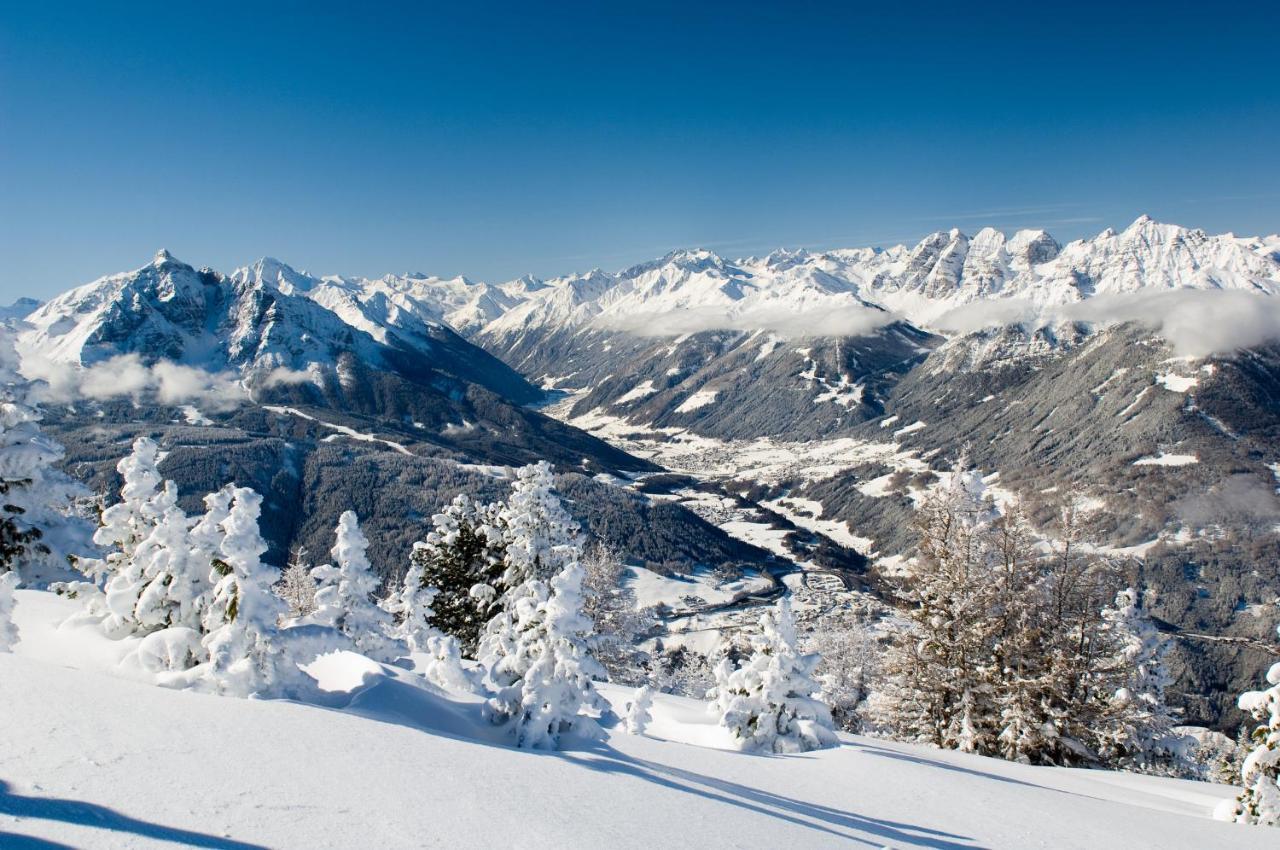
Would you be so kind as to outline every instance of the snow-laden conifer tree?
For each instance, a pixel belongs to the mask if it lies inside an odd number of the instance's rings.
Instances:
[[[386,663],[404,655],[404,645],[392,636],[394,624],[392,615],[373,601],[379,582],[367,557],[368,540],[360,529],[356,513],[347,510],[341,516],[335,531],[335,544],[330,553],[336,563],[322,565],[313,569],[312,574],[318,583],[315,599],[316,609],[310,617],[313,622],[335,628],[352,641],[358,651],[374,660]]]
[[[258,522],[262,497],[252,489],[240,487],[230,491],[229,510],[218,526],[223,535],[210,578],[216,583],[204,616],[205,636],[202,642],[209,656],[207,675],[214,689],[224,695],[272,697],[282,693],[295,673],[288,668],[294,661],[280,654],[278,624],[286,606],[271,590],[279,571],[262,563],[261,558],[268,548],[260,533]],[[220,507],[220,496],[213,508]]]
[[[485,624],[492,615],[502,572],[506,545],[502,528],[501,504],[479,504],[463,493],[432,518],[433,528],[424,541],[415,545],[410,556],[413,574],[419,578],[421,588],[433,587],[436,592],[432,603],[434,628],[456,638],[464,652],[473,653]]]
[[[298,547],[291,552],[289,561],[276,587],[278,593],[288,606],[288,618],[295,619],[312,613],[315,609],[316,581],[311,575],[312,565],[308,562],[306,548]]]
[[[1280,662],[1270,667],[1266,675],[1267,689],[1247,692],[1239,697],[1238,706],[1259,722],[1251,735],[1253,748],[1246,757],[1241,772],[1241,783],[1244,789],[1235,800],[1224,801],[1214,813],[1219,819],[1257,825],[1280,826]]]
[[[554,490],[553,469],[547,461],[540,461],[519,469],[511,494],[500,512],[506,544],[504,555],[504,569],[500,581],[508,594],[530,578],[547,579],[562,570],[565,565],[581,560],[582,551],[578,524],[568,514]]]
[[[400,588],[390,594],[384,604],[384,608],[396,619],[394,635],[405,642],[411,652],[424,652],[429,639],[441,633],[434,624],[436,614],[433,604],[439,593],[439,589],[425,581],[425,559],[416,556],[427,544],[415,543],[410,559],[410,564]]]
[[[19,577],[15,571],[11,570],[0,574],[0,652],[10,652],[19,639],[19,632],[13,618],[15,600],[14,592],[19,583]]]
[[[133,609],[132,616],[137,625],[136,631],[151,631],[175,626],[196,629],[200,628],[208,593],[212,587],[209,578],[209,562],[201,558],[192,545],[191,530],[194,524],[177,505],[167,507],[146,539],[139,544],[133,559],[142,577],[143,585]]]
[[[821,687],[812,674],[820,659],[817,655],[804,655],[798,651],[794,623],[788,598],[782,597],[773,610],[761,616],[759,634],[752,636],[753,654],[736,668],[727,656],[716,668],[716,688],[712,708],[720,716],[720,724],[728,729],[741,750],[796,753],[833,745],[837,742],[830,710],[815,697]]]
[[[445,634],[435,627],[433,603],[438,594],[437,588],[426,583],[424,576],[425,559],[411,556],[410,566],[398,591],[394,591],[384,602],[383,606],[395,619],[393,636],[404,642],[410,652],[426,655],[426,660],[417,659],[419,672],[429,681],[450,690],[475,691],[477,679],[464,668],[459,642],[454,636]],[[415,554],[426,544],[416,543],[414,549]]]
[[[533,577],[523,582],[512,596],[513,607],[495,618],[496,627],[487,632],[482,657],[494,695],[486,702],[485,713],[492,723],[508,726],[517,746],[528,748],[556,748],[561,735],[569,730],[588,731],[582,711],[585,706],[599,710],[603,705],[591,681],[606,674],[590,653],[588,640],[593,625],[582,612],[582,567],[570,561],[548,583]]]
[[[1173,730],[1177,719],[1165,699],[1165,690],[1172,680],[1165,663],[1169,646],[1140,607],[1140,595],[1136,589],[1128,588],[1118,593],[1114,604],[1102,613],[1105,636],[1112,648],[1104,673],[1111,687],[1102,694],[1101,720],[1094,729],[1097,754],[1110,765],[1148,772],[1175,773],[1187,743]]]
[[[652,707],[654,694],[651,686],[645,685],[637,688],[627,706],[627,712],[625,720],[627,732],[634,735],[643,735],[652,719],[650,711]]]
[[[176,501],[176,493],[166,492],[165,483],[158,470],[158,445],[148,437],[139,437],[134,441],[131,453],[120,460],[116,467],[123,479],[119,502],[103,510],[98,528],[93,537],[94,542],[111,550],[101,562],[84,562],[86,571],[93,578],[101,578],[108,581],[130,563],[137,547],[148,535],[165,508]]]
[[[187,519],[177,505],[178,493],[173,482],[165,481],[157,489],[151,486],[152,477],[157,477],[153,455],[143,453],[138,464],[130,464],[122,494],[132,490],[131,496],[103,512],[103,524],[94,540],[104,545],[113,540],[118,550],[107,555],[106,562],[109,566],[103,588],[105,611],[102,628],[110,636],[118,638],[146,630],[138,618],[138,603],[149,582],[146,573],[149,558],[162,557],[165,545],[186,535]],[[162,524],[168,525],[158,536],[153,537]]]
[[[52,465],[64,456],[64,449],[40,430],[41,415],[32,396],[32,385],[19,373],[20,359],[14,347],[12,329],[0,325],[0,570],[15,569],[27,579],[40,578],[67,567],[68,558],[88,550],[92,526],[75,511],[75,503],[88,492]]]

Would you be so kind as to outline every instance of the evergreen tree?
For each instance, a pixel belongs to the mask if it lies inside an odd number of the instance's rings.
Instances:
[[[385,609],[396,618],[395,635],[405,642],[411,652],[425,652],[429,639],[442,633],[435,625],[436,614],[433,605],[439,594],[438,588],[427,583],[425,576],[425,558],[417,555],[427,544],[415,543],[410,558],[410,564],[400,589],[390,595],[384,604]]]
[[[261,562],[261,556],[268,548],[259,531],[261,496],[248,487],[231,490],[227,514],[218,525],[223,535],[210,578],[215,584],[204,618],[205,636],[202,642],[209,656],[208,676],[215,690],[226,695],[272,697],[282,693],[293,674],[287,667],[294,662],[280,653],[278,644],[278,623],[285,610],[284,602],[271,591],[277,571]],[[220,493],[213,507],[221,508]]]
[[[192,545],[191,532],[194,522],[175,504],[167,507],[146,539],[139,544],[133,559],[143,583],[130,617],[137,624],[134,631],[145,632],[172,627],[199,629],[202,621],[203,609],[212,586],[209,581],[209,561],[202,558]]]
[[[122,477],[121,501],[103,511],[93,542],[111,549],[103,561],[84,562],[88,572],[103,579],[102,628],[110,636],[118,638],[146,631],[138,617],[138,603],[149,582],[146,570],[151,559],[165,559],[165,547],[184,536],[188,530],[186,517],[177,506],[178,496],[175,484],[163,480],[158,470],[158,446],[151,438],[141,437],[133,443],[133,451],[116,465]],[[163,522],[167,527],[152,540],[152,535]],[[138,550],[147,544],[140,559]],[[179,549],[186,549],[182,542],[177,542]]]
[[[1280,662],[1271,666],[1265,677],[1269,687],[1264,690],[1246,692],[1239,698],[1238,706],[1260,723],[1252,733],[1252,751],[1246,756],[1241,772],[1241,783],[1244,789],[1235,800],[1224,801],[1215,813],[1219,819],[1257,825],[1280,826]]]
[[[502,588],[509,592],[531,578],[546,580],[562,570],[568,563],[581,561],[582,551],[578,525],[567,513],[554,491],[554,476],[549,462],[540,461],[519,469],[511,494],[499,513],[506,543],[504,554],[504,569],[500,579]]]
[[[648,724],[653,720],[650,712],[653,702],[653,689],[648,685],[644,685],[636,689],[631,700],[627,706],[627,713],[625,721],[626,730],[632,735],[641,735],[645,734]]]
[[[32,397],[32,385],[19,373],[20,359],[14,347],[12,329],[0,326],[0,572],[14,568],[30,580],[47,571],[65,569],[68,559],[88,548],[91,526],[77,514],[76,503],[87,491],[53,466],[64,456],[64,449],[42,432],[39,425],[41,415]]]
[[[298,547],[291,552],[289,561],[276,587],[278,595],[285,601],[288,608],[287,618],[296,619],[311,614],[316,608],[315,598],[317,589],[316,581],[311,575],[312,565],[308,562],[306,548]]]
[[[799,652],[789,600],[784,596],[773,610],[760,619],[760,633],[752,638],[753,654],[737,668],[727,656],[716,669],[716,690],[711,709],[720,715],[720,724],[730,731],[736,744],[743,750],[796,753],[833,745],[837,742],[829,709],[813,696],[821,689],[812,672],[821,659],[815,655],[804,655]]]
[[[1176,718],[1165,698],[1165,690],[1172,680],[1165,663],[1169,647],[1140,606],[1140,594],[1132,587],[1118,593],[1114,605],[1102,613],[1106,635],[1114,648],[1104,671],[1110,681],[1109,696],[1104,691],[1103,721],[1095,729],[1095,745],[1099,756],[1109,764],[1145,772],[1177,773],[1187,743],[1175,732]]]
[[[580,712],[584,706],[599,709],[602,703],[591,681],[605,673],[591,655],[588,639],[593,625],[582,612],[582,567],[572,561],[552,577],[550,584],[534,577],[527,579],[512,596],[513,607],[502,612],[486,634],[483,659],[494,695],[486,702],[485,713],[492,723],[508,726],[517,746],[525,748],[556,748],[563,732],[586,729]]]
[[[433,516],[433,528],[424,542],[415,545],[410,555],[411,570],[421,588],[435,588],[431,603],[434,628],[456,638],[464,652],[473,654],[484,625],[491,615],[504,567],[505,544],[499,505],[477,503],[463,493],[441,512]]]
[[[379,584],[367,556],[368,541],[359,527],[357,516],[353,511],[346,511],[341,516],[335,531],[335,544],[331,552],[336,565],[325,564],[313,569],[312,574],[319,584],[315,597],[316,610],[311,616],[312,621],[337,629],[354,643],[356,650],[377,661],[388,663],[404,654],[404,646],[390,635],[394,628],[393,616],[373,600]]]
[[[19,578],[15,571],[11,570],[0,574],[0,652],[10,652],[19,639],[19,631],[13,619],[14,606],[15,602],[14,593],[19,583]]]

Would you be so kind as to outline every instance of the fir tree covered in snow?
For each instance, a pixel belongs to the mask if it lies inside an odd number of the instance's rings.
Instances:
[[[1165,690],[1172,681],[1164,660],[1170,647],[1140,607],[1140,595],[1136,589],[1128,588],[1118,594],[1113,606],[1103,612],[1105,635],[1112,645],[1112,656],[1106,661],[1112,689],[1103,695],[1102,718],[1095,731],[1099,756],[1109,764],[1147,772],[1174,772],[1186,743],[1174,729],[1177,719],[1165,700]]]
[[[87,572],[103,580],[102,627],[110,636],[119,637],[147,631],[139,616],[139,602],[150,581],[147,569],[165,569],[169,556],[185,556],[185,537],[189,528],[186,517],[178,506],[177,485],[163,480],[158,469],[158,446],[151,438],[141,437],[133,443],[133,451],[116,465],[123,479],[120,502],[104,509],[93,542],[110,550],[103,561],[83,562]],[[154,619],[153,612],[148,612],[149,619]]]
[[[433,604],[440,592],[436,587],[427,583],[425,577],[425,559],[416,555],[427,545],[419,542],[415,544],[410,559],[410,564],[400,588],[389,596],[384,604],[384,608],[395,617],[395,635],[405,642],[411,652],[424,652],[429,639],[441,633],[435,624],[436,613]]]
[[[268,697],[278,695],[286,686],[293,672],[286,668],[293,662],[280,653],[278,625],[286,605],[271,591],[278,572],[260,560],[268,548],[259,531],[261,496],[249,488],[236,488],[229,493],[230,501],[226,515],[218,525],[223,535],[210,578],[215,584],[204,618],[205,636],[202,642],[209,656],[208,676],[215,690],[226,695]]]
[[[820,658],[815,655],[804,655],[798,650],[794,623],[788,598],[782,597],[774,610],[761,617],[759,634],[752,636],[753,654],[738,667],[726,656],[716,668],[716,687],[712,710],[719,714],[720,724],[728,729],[739,748],[748,751],[796,753],[833,745],[837,741],[829,709],[815,698],[821,687],[813,675]]]
[[[425,540],[412,548],[410,573],[416,577],[421,588],[435,588],[435,593],[430,605],[433,610],[433,624],[436,629],[457,639],[464,652],[473,652],[497,597],[506,546],[500,514],[501,506],[496,504],[479,504],[463,493],[432,518],[433,528]]]
[[[508,727],[517,745],[526,748],[556,748],[563,733],[573,730],[585,731],[583,707],[599,709],[602,703],[591,681],[606,674],[591,655],[588,639],[593,625],[582,612],[582,567],[575,562],[568,563],[548,583],[533,577],[523,582],[513,596],[513,604],[492,622],[482,644],[481,663],[485,666],[493,695],[485,704],[485,713],[492,723]]]
[[[1280,826],[1280,662],[1269,667],[1266,678],[1269,687],[1264,690],[1245,692],[1239,699],[1238,706],[1260,723],[1252,732],[1252,749],[1245,758],[1240,777],[1244,791],[1234,800],[1224,801],[1215,812],[1218,818],[1242,823],[1272,826]]]
[[[392,635],[404,642],[410,652],[426,656],[425,661],[419,660],[419,671],[430,681],[448,689],[470,691],[476,687],[475,678],[463,667],[461,648],[455,636],[445,634],[435,627],[435,613],[433,604],[438,594],[437,588],[426,583],[424,576],[426,559],[411,556],[409,568],[399,589],[391,594],[383,603],[385,610],[395,618]],[[427,544],[416,543],[414,549],[415,554]]]
[[[628,703],[625,723],[628,733],[635,735],[645,734],[648,725],[652,720],[651,710],[653,703],[654,692],[651,686],[643,685],[637,689]]]
[[[143,583],[130,615],[140,631],[151,631],[175,626],[198,629],[202,621],[203,607],[212,586],[209,581],[209,561],[193,548],[191,534],[193,523],[176,503],[166,506],[150,533],[136,548],[133,561]],[[172,490],[171,482],[166,482],[166,491]]]
[[[66,569],[68,557],[86,549],[91,526],[76,514],[73,503],[85,491],[53,466],[65,454],[62,447],[42,433],[39,425],[41,414],[30,397],[30,384],[19,372],[19,361],[10,329],[0,326],[0,571],[15,569],[29,577],[47,568]]]
[[[311,576],[312,564],[308,563],[306,548],[298,547],[291,552],[289,561],[276,587],[278,593],[288,606],[288,617],[294,619],[305,616],[313,612],[316,606],[315,599],[317,589],[316,580]]]
[[[506,544],[501,586],[509,592],[531,578],[546,580],[563,569],[566,564],[581,560],[582,550],[578,524],[571,518],[554,491],[554,477],[550,464],[544,460],[519,469],[511,494],[500,512]]]
[[[404,646],[391,635],[394,625],[392,615],[373,600],[379,584],[367,556],[368,541],[359,526],[356,514],[347,510],[341,516],[335,531],[335,544],[331,552],[335,564],[325,564],[313,569],[312,574],[319,584],[315,597],[316,609],[310,617],[314,622],[335,628],[352,641],[358,651],[377,661],[390,662],[403,654]]]
[[[12,651],[20,636],[16,625],[13,620],[14,602],[14,592],[20,582],[17,573],[11,570],[0,574],[0,652]]]

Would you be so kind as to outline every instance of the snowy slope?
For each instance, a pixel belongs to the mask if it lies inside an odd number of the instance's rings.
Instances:
[[[839,748],[791,757],[751,756],[716,748],[724,742],[701,702],[658,696],[649,737],[629,736],[614,728],[603,743],[577,742],[559,753],[525,753],[497,744],[479,719],[475,701],[414,685],[414,677],[348,654],[328,658],[312,669],[333,696],[330,707],[224,698],[165,690],[123,677],[113,663],[120,650],[100,636],[55,625],[75,604],[35,591],[20,591],[16,618],[24,634],[16,655],[0,654],[0,704],[7,722],[0,725],[0,843],[22,847],[20,836],[79,847],[474,847],[575,848],[622,847],[1119,848],[1243,848],[1275,846],[1272,831],[1209,821],[1212,805],[1232,793],[1227,787],[1110,773],[1031,767],[848,735]],[[603,692],[618,706],[630,694],[606,685]]]

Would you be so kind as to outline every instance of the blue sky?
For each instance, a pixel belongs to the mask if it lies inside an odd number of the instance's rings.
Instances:
[[[1140,213],[1209,230],[1251,233],[1280,231],[1280,75],[1275,60],[1278,5],[1128,4],[892,4],[422,4],[139,4],[10,4],[0,19],[0,297],[46,296],[107,273],[141,266],[161,245],[191,263],[227,270],[267,254],[312,271],[372,275],[409,270],[492,279],[617,267],[694,245],[737,257],[778,247],[889,244],[946,228],[1044,226],[1063,240],[1125,225]]]

